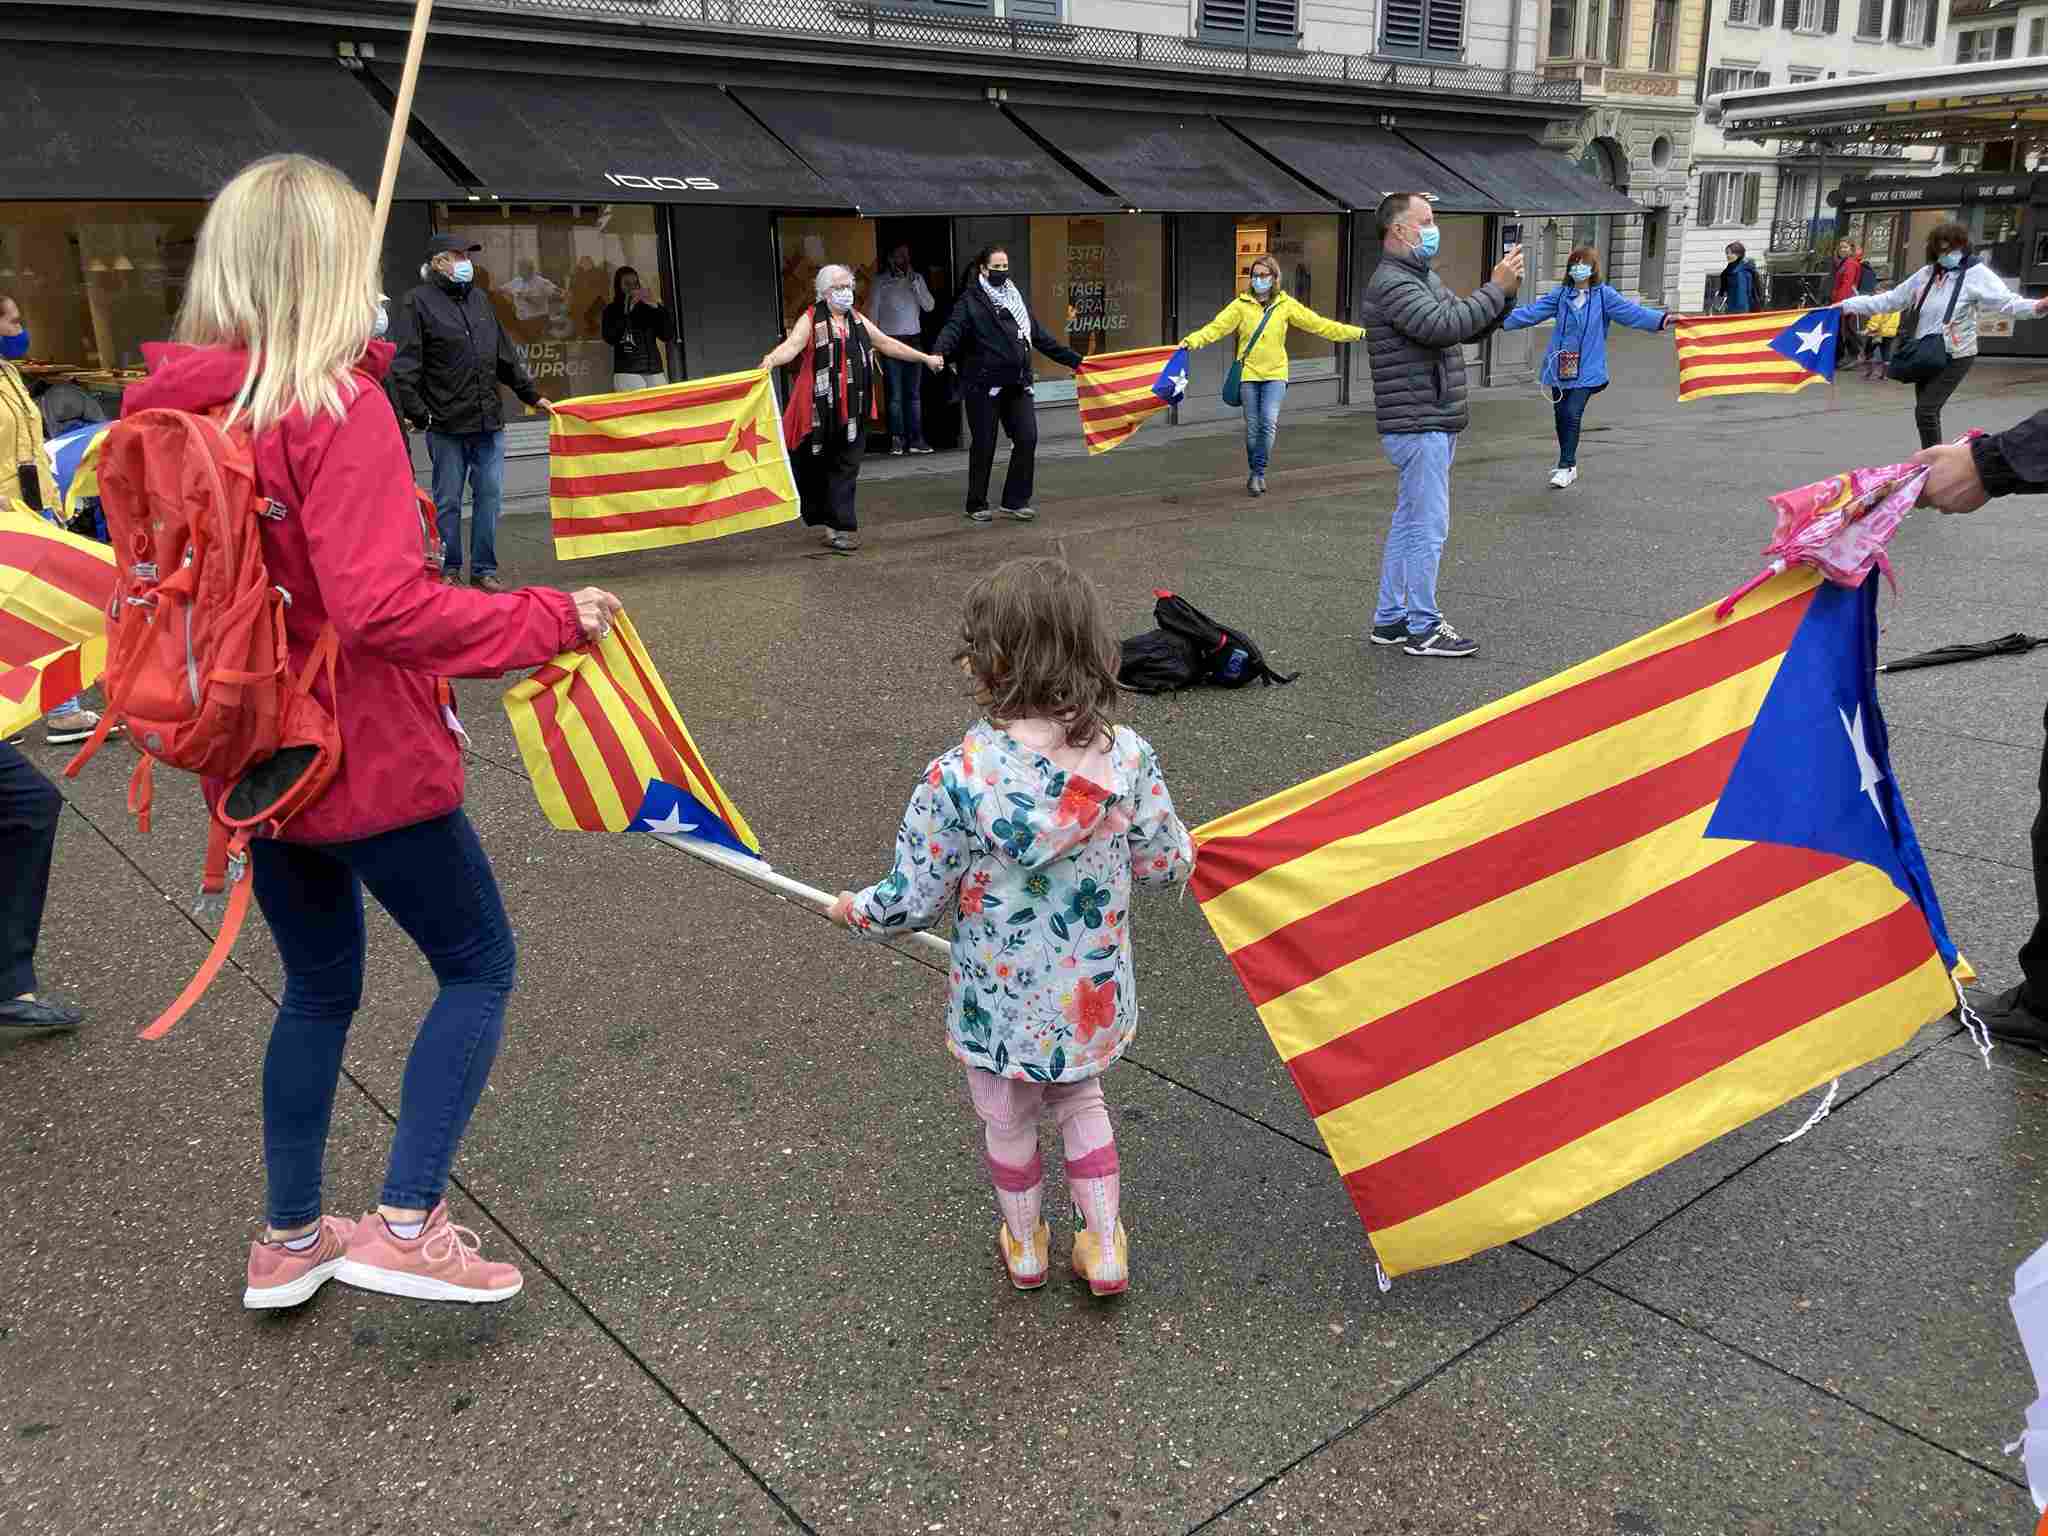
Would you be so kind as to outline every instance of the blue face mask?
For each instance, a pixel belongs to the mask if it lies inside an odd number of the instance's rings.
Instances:
[[[1271,277],[1261,274],[1254,274],[1250,279],[1250,287],[1255,294],[1262,295],[1267,294],[1272,289],[1273,281]]]
[[[1939,265],[1945,269],[1953,271],[1957,269],[1963,261],[1964,253],[1959,250],[1950,250],[1939,257]]]
[[[373,336],[380,338],[385,336],[388,330],[389,316],[387,304],[379,303],[373,327]]]
[[[1432,259],[1438,252],[1440,245],[1440,230],[1435,224],[1420,229],[1420,243],[1416,248],[1417,254],[1426,260]]]
[[[455,263],[450,274],[452,280],[458,284],[468,284],[472,282],[474,277],[474,267],[472,262],[465,258]]]
[[[1592,275],[1592,267],[1584,262],[1571,265],[1568,269],[1568,274],[1574,282],[1582,282],[1588,280]]]
[[[0,357],[10,361],[22,359],[28,355],[30,344],[30,333],[25,325],[18,334],[6,337],[0,337]]]

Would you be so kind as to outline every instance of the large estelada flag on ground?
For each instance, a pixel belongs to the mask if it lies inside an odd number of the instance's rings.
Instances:
[[[1681,402],[1714,396],[1751,393],[1791,393],[1817,382],[1832,382],[1835,373],[1841,313],[1833,308],[1804,311],[1776,311],[1716,316],[1678,316],[1673,322],[1679,365],[1678,397]]]
[[[770,373],[759,369],[645,390],[582,397],[556,405],[550,435],[550,506],[557,557],[567,559],[661,547],[745,531],[793,520],[798,514],[797,497]]]
[[[569,831],[650,831],[692,836],[737,852],[760,855],[755,834],[712,776],[628,617],[621,612],[605,639],[558,656],[504,694],[504,704],[541,806],[553,826]]]
[[[1106,452],[1122,443],[1152,416],[1169,408],[1185,394],[1188,378],[1188,360],[1184,348],[1154,347],[1099,354],[1083,360],[1076,370],[1076,394],[1085,440],[1091,455]]]
[[[95,681],[104,669],[106,653],[106,607],[112,596],[116,574],[110,548],[66,532],[18,503],[0,506],[0,740],[7,739]]]
[[[1199,829],[1195,891],[1319,1128],[1387,1271],[1396,1274],[1459,1259],[1554,1222],[1907,1039],[1955,1005],[1955,953],[1893,774],[1874,689],[1875,582],[1843,589],[1796,569],[1746,596],[1724,623],[1708,608],[1502,701]]]

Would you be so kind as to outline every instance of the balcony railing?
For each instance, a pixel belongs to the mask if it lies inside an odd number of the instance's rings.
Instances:
[[[1570,105],[1582,99],[1578,80],[1545,80],[1534,72],[1307,50],[1282,50],[1025,18],[936,15],[897,5],[848,4],[835,0],[442,0],[446,8],[620,23],[758,39],[764,36],[817,39],[956,53],[989,61],[1001,53],[1020,59],[1085,60],[1149,70],[1314,82],[1372,90],[1497,96]]]

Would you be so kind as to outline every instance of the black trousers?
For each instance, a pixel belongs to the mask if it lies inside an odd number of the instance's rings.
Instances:
[[[6,872],[0,880],[0,999],[11,999],[37,990],[33,961],[44,910],[62,800],[55,788],[17,748],[0,740],[0,871]]]
[[[2023,999],[2034,1012],[2048,1015],[2048,743],[2044,748],[2038,783],[2041,799],[2031,831],[2031,847],[2037,899],[2037,918],[2031,934],[2018,953],[2024,980]],[[2044,731],[2048,731],[2048,711],[2044,711]]]
[[[865,449],[865,431],[857,431],[849,442],[842,425],[826,433],[824,445],[814,454],[808,443],[800,445],[792,455],[795,481],[798,489],[802,522],[850,533],[858,530],[855,504],[857,481]]]
[[[1011,384],[990,395],[988,386],[969,386],[963,401],[971,433],[968,487],[965,506],[971,512],[988,508],[988,489],[995,451],[998,422],[1013,444],[1000,505],[1010,510],[1030,507],[1035,477],[1035,454],[1038,437],[1034,398],[1026,386]]]
[[[1941,412],[1975,362],[1974,357],[1951,360],[1947,368],[1932,379],[1916,383],[1914,416],[1922,448],[1936,447],[1942,440]]]

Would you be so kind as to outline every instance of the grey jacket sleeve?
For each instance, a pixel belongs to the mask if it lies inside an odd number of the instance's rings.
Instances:
[[[1401,282],[1383,297],[1386,322],[1408,339],[1423,346],[1441,348],[1474,341],[1505,316],[1509,303],[1507,293],[1490,280],[1468,297],[1445,304],[1437,304],[1425,282]]]

